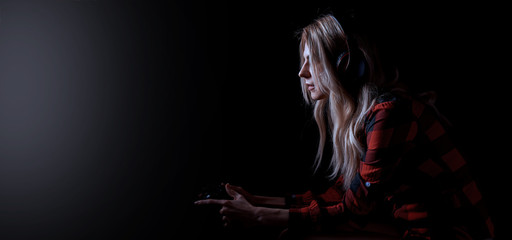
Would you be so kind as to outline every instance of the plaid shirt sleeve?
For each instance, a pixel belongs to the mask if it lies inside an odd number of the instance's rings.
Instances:
[[[417,129],[416,123],[413,118],[403,116],[394,106],[395,102],[391,101],[375,105],[367,117],[366,123],[364,127],[365,132],[362,142],[366,145],[367,151],[362,155],[358,173],[347,190],[343,190],[343,177],[340,177],[334,186],[330,188],[323,194],[316,196],[309,192],[296,197],[297,206],[290,208],[290,226],[296,225],[321,225],[330,220],[342,218],[347,214],[366,215],[374,208],[377,197],[380,195],[380,187],[388,179],[394,168],[398,163],[401,156],[407,147],[407,143],[411,141],[416,133]]]

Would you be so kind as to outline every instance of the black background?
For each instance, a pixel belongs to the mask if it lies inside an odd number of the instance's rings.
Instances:
[[[187,2],[109,1],[4,1],[0,2],[0,236],[4,239],[159,239],[178,238],[185,232],[191,240],[216,233],[210,220],[216,217],[204,216],[192,203],[203,186],[225,182],[237,184],[256,194],[277,195],[316,187],[323,177],[312,174],[311,166],[316,150],[316,129],[308,108],[303,102],[297,73],[299,69],[298,41],[294,33],[328,8],[340,12],[353,7],[363,13],[381,43],[386,56],[399,67],[402,79],[416,91],[433,90],[438,93],[438,107],[456,127],[461,142],[482,185],[482,191],[496,220],[498,233],[502,231],[506,205],[501,194],[507,192],[505,176],[507,142],[508,66],[504,7],[485,4],[448,5],[435,3],[401,5],[397,4],[374,5],[333,1],[319,4],[234,3],[202,1]]]

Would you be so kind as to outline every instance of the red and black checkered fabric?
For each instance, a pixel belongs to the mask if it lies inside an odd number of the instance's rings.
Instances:
[[[389,218],[389,223],[393,223],[403,234],[404,239],[418,238],[423,239],[483,239],[494,236],[493,224],[485,208],[481,193],[464,158],[451,139],[433,108],[409,97],[390,94],[385,94],[380,96],[377,103],[367,115],[361,140],[367,150],[361,157],[359,170],[349,189],[343,190],[343,176],[323,194],[314,194],[310,191],[290,198],[290,226],[309,226],[321,228],[352,219],[363,219],[368,216],[380,215],[381,219]]]

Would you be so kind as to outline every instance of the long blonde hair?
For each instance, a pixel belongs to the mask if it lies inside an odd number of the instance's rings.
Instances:
[[[310,105],[314,105],[314,117],[319,129],[320,137],[315,163],[315,172],[319,169],[323,156],[324,147],[328,136],[332,137],[333,153],[330,163],[330,179],[334,179],[339,176],[343,176],[345,190],[349,187],[358,172],[359,162],[365,148],[359,140],[365,116],[373,106],[378,95],[377,90],[384,82],[384,76],[380,65],[376,59],[376,51],[360,36],[352,36],[363,56],[366,63],[367,73],[364,77],[356,79],[358,86],[356,90],[347,88],[344,84],[349,79],[341,79],[338,68],[335,63],[337,57],[344,52],[352,51],[348,46],[349,40],[341,25],[333,15],[326,15],[319,18],[302,30],[300,44],[301,66],[304,62],[303,51],[307,44],[311,52],[310,57],[313,67],[313,73],[318,79],[318,89],[327,97],[317,100],[313,100],[305,84],[305,80],[301,79],[302,90],[305,101]]]

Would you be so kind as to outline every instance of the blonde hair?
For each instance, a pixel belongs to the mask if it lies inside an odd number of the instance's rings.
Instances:
[[[342,174],[344,181],[344,188],[348,188],[358,172],[360,158],[365,150],[359,139],[365,117],[368,112],[374,105],[378,95],[377,88],[383,85],[384,79],[380,65],[376,62],[376,51],[360,36],[352,36],[356,42],[366,62],[367,74],[363,77],[355,80],[358,81],[356,89],[348,89],[344,83],[350,79],[340,79],[342,75],[338,71],[336,64],[337,57],[344,52],[351,52],[348,45],[349,40],[341,25],[333,15],[326,15],[319,18],[302,30],[300,45],[301,66],[304,62],[303,53],[306,43],[310,50],[310,59],[313,66],[313,73],[318,79],[317,88],[327,97],[317,100],[313,100],[303,78],[301,78],[302,91],[305,101],[310,105],[314,105],[314,117],[319,129],[320,138],[315,163],[315,171],[319,170],[323,157],[323,151],[329,133],[332,139],[333,153],[329,165],[330,172],[329,178],[334,179]]]

